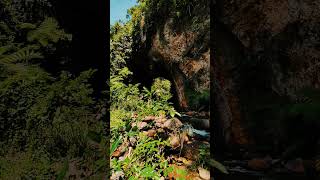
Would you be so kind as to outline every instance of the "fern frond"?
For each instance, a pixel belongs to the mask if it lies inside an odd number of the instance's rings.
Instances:
[[[29,62],[34,59],[42,59],[43,57],[41,53],[35,51],[34,47],[33,46],[29,46],[24,48],[23,48],[11,54],[7,55],[0,59],[0,62],[5,63],[12,63],[25,62]]]
[[[17,26],[19,29],[35,29],[36,27],[36,25],[29,23],[22,23]]]
[[[2,46],[0,48],[0,59],[1,57],[2,56],[7,52],[11,50],[12,50],[13,46],[11,43],[10,45]]]
[[[9,44],[4,46],[0,46],[0,59],[4,56],[16,51],[22,48],[23,48],[24,44],[22,43],[11,43]],[[37,45],[29,45],[26,47],[33,48],[35,50],[39,49],[40,47]]]
[[[4,65],[6,72],[7,77],[11,78],[15,78],[20,77],[23,79],[27,79],[31,80],[32,79],[36,79],[39,77],[43,77],[47,78],[51,80],[53,80],[55,79],[51,77],[49,73],[48,73],[44,70],[36,65],[28,65],[20,63],[15,64],[7,63],[3,63],[0,65]]]
[[[6,22],[2,21],[0,21],[0,29],[2,32],[2,33],[6,34],[7,33],[11,33],[12,32],[10,28],[9,27]]]
[[[31,42],[36,41],[42,45],[42,46],[46,46],[51,42],[57,43],[59,40],[65,40],[63,39],[71,40],[71,35],[64,32],[63,30],[59,29],[58,22],[53,18],[46,18],[39,26],[39,27],[34,30],[32,30],[28,33],[27,38],[28,41]]]

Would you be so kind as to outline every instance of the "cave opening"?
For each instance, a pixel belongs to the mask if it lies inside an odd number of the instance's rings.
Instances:
[[[172,97],[169,101],[173,103],[174,108],[179,111],[181,111],[182,110],[179,105],[178,95],[177,94],[176,87],[174,86],[173,79],[170,73],[165,67],[164,62],[161,61],[155,62],[148,57],[145,53],[137,53],[137,55],[133,56],[127,63],[129,70],[133,72],[133,74],[131,78],[131,83],[135,83],[133,84],[139,83],[141,88],[144,87],[150,89],[154,80],[155,79],[160,77],[169,80],[171,83],[171,90]]]

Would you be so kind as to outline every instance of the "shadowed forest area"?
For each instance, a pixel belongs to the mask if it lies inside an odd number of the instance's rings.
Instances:
[[[212,11],[214,18],[212,35],[213,50],[211,62],[212,69],[211,84],[211,95],[214,136],[214,156],[228,169],[229,175],[216,174],[217,178],[234,179],[319,179],[319,162],[320,142],[319,135],[320,103],[319,99],[320,95],[319,36],[319,1],[260,1],[256,0],[248,1],[233,1],[215,0]]]
[[[95,44],[102,40],[101,34],[97,33],[97,27],[82,15],[82,10],[75,6],[71,2],[67,3],[60,1],[40,1],[36,0],[26,1],[2,0],[0,4],[0,146],[0,179],[102,179],[106,178],[107,160],[106,114],[107,86],[106,82],[107,78],[106,67],[102,60],[106,52],[101,51],[104,47],[96,48]],[[86,38],[91,31],[90,40],[92,45],[88,46],[84,43],[90,43]],[[100,10],[97,5],[93,11]],[[91,10],[87,5],[87,13]],[[91,15],[86,15],[88,19]]]

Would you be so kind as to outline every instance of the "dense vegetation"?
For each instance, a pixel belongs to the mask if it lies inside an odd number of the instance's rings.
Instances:
[[[189,171],[174,167],[170,158],[170,151],[172,151],[172,140],[164,133],[159,131],[156,124],[159,119],[166,119],[163,121],[169,121],[181,116],[175,109],[172,103],[171,82],[163,77],[156,77],[153,81],[152,85],[148,88],[141,85],[132,83],[132,77],[133,73],[129,70],[128,65],[133,59],[134,53],[141,53],[142,46],[141,41],[141,31],[147,31],[147,36],[162,25],[164,21],[169,15],[174,17],[176,21],[190,20],[190,10],[196,2],[180,0],[174,1],[154,0],[145,0],[143,1],[138,1],[138,5],[128,10],[128,15],[132,18],[126,23],[118,22],[110,27],[110,58],[111,62],[110,91],[110,120],[111,136],[110,147],[111,170],[112,180],[121,177],[125,179],[160,179],[170,177],[174,174],[176,174],[175,178],[186,179],[190,178]],[[226,173],[226,169],[219,163],[211,159],[208,145],[199,146],[199,151],[192,149],[193,153],[199,156],[189,168],[194,171],[199,166],[207,168],[213,166]],[[190,103],[196,106],[200,106],[199,102],[204,101],[209,98],[209,91],[201,95],[189,93],[191,101]],[[147,119],[153,119],[150,123]],[[154,131],[155,135],[149,135]],[[142,127],[144,123],[147,127]],[[194,22],[195,25],[200,22]]]
[[[141,90],[140,84],[129,84],[129,76],[132,74],[126,66],[126,61],[129,60],[132,44],[132,25],[130,22],[124,25],[117,23],[111,27],[111,36],[110,43],[111,51],[110,55],[111,63],[110,89],[111,105],[110,110],[111,146],[110,157],[114,153],[117,148],[129,140],[129,138],[134,138],[136,142],[136,146],[133,150],[131,156],[122,161],[115,158],[111,160],[111,168],[113,173],[117,172],[125,172],[124,176],[131,179],[147,178],[150,177],[156,178],[168,174],[168,163],[164,157],[163,147],[168,146],[168,142],[162,139],[153,139],[139,131],[137,127],[131,127],[131,124],[141,122],[145,116],[155,115],[175,116],[177,113],[168,101],[171,97],[170,90],[171,84],[168,80],[162,79],[156,79],[151,89],[144,88]]]
[[[25,1],[17,2],[9,0],[0,2],[1,11],[0,32],[0,124],[0,179],[20,178],[25,179],[62,179],[67,175],[77,177],[94,177],[100,179],[105,176],[105,171],[107,164],[105,152],[107,148],[103,118],[106,110],[103,99],[98,100],[92,95],[93,91],[88,81],[96,71],[91,68],[77,76],[67,71],[59,71],[63,64],[70,60],[71,56],[64,53],[61,49],[71,47],[72,35],[65,32],[54,17],[48,10],[51,4],[46,1]],[[55,67],[47,67],[51,64],[59,64]]]

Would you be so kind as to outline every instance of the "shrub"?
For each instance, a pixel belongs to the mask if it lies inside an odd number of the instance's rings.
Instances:
[[[78,77],[68,72],[61,72],[59,76],[55,76],[45,71],[41,67],[55,51],[58,43],[68,44],[71,36],[63,31],[54,18],[46,18],[42,22],[34,24],[16,21],[9,26],[15,26],[11,30],[5,21],[0,28],[6,28],[14,38],[0,38],[1,43],[0,52],[0,143],[0,159],[1,179],[7,179],[10,175],[15,174],[17,178],[34,179],[51,179],[57,177],[59,169],[52,169],[53,165],[73,159],[78,159],[79,164],[96,174],[103,172],[107,165],[105,152],[107,145],[104,117],[106,115],[104,98],[99,101],[92,97],[93,91],[88,81],[95,71],[91,70],[84,71]],[[61,54],[57,53],[58,60],[63,58]]]

